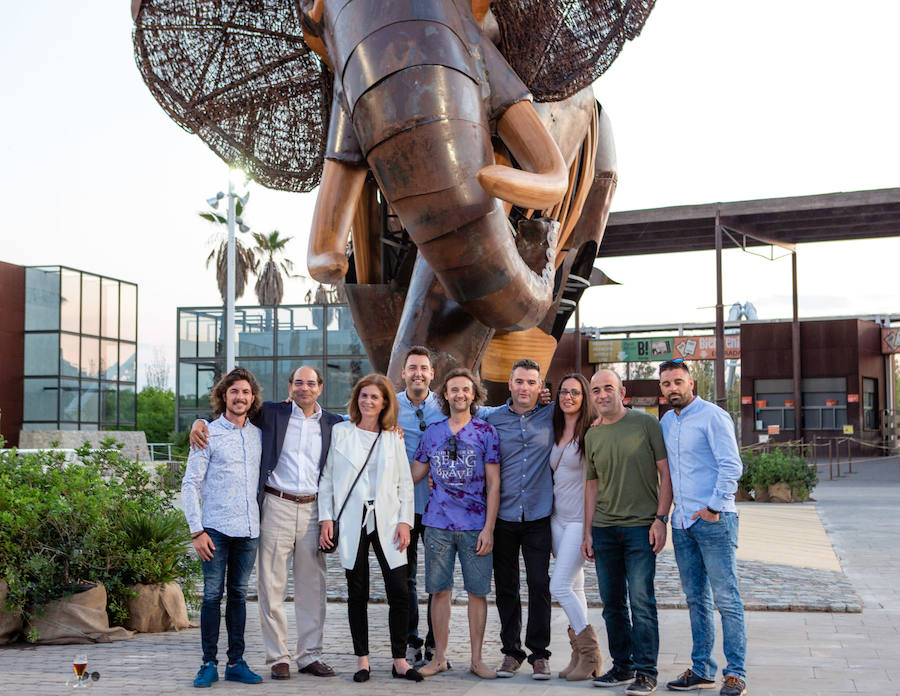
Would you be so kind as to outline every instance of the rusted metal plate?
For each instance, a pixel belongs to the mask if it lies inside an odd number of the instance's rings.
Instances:
[[[369,35],[356,46],[344,67],[342,82],[351,114],[360,96],[386,77],[407,67],[430,64],[441,65],[455,69],[465,74],[473,74],[470,57],[467,49],[450,29],[443,25],[431,22],[404,22],[391,25]]]
[[[369,152],[368,163],[380,187],[390,201],[452,188],[472,179],[482,167],[494,163],[489,134],[484,124],[471,121],[454,120],[426,123],[399,133]]]
[[[393,75],[366,93],[357,101],[352,117],[365,153],[397,133],[423,123],[439,120],[463,120],[486,122],[486,114],[480,89],[472,79],[453,69],[442,66],[430,65],[408,68]]]
[[[451,190],[443,190],[418,196],[414,196],[392,201],[392,206],[406,228],[416,230],[416,236],[420,243],[424,243],[451,230],[461,227],[491,212],[500,203],[487,194],[476,179],[472,178],[455,187]]]
[[[345,108],[339,90],[335,90],[331,112],[326,158],[338,160],[350,164],[359,165],[363,164],[365,160],[348,114]]]
[[[388,370],[392,347],[404,305],[405,294],[392,284],[375,284],[371,285],[347,284],[344,287],[357,333],[366,350],[370,363],[375,371],[384,373]]]

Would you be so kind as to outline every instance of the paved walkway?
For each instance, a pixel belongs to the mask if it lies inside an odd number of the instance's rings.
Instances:
[[[900,563],[898,511],[900,507],[900,458],[854,463],[856,473],[833,482],[824,481],[816,491],[817,510],[840,564],[863,604],[861,614],[844,611],[795,612],[752,611],[747,613],[749,689],[754,696],[799,694],[900,694],[900,591],[897,580]],[[221,682],[212,687],[222,692],[268,694],[327,692],[336,695],[415,693],[461,694],[503,696],[564,694],[591,688],[587,683],[534,682],[524,673],[512,679],[483,682],[465,672],[467,661],[467,633],[464,607],[456,606],[453,611],[450,652],[455,669],[418,685],[390,679],[385,605],[372,604],[370,626],[373,680],[361,687],[350,680],[356,662],[349,653],[349,638],[344,604],[329,603],[325,645],[326,659],[340,672],[338,678],[323,680],[300,675],[287,682],[265,681],[255,688]],[[134,640],[108,645],[86,646],[90,671],[99,670],[104,677],[90,688],[93,694],[195,693],[189,685],[199,663],[199,631],[190,631],[138,636]],[[0,649],[0,694],[57,694],[63,692],[76,646],[30,646],[21,644]],[[690,664],[690,634],[687,613],[679,609],[660,610],[660,679],[674,677]],[[265,669],[255,602],[249,605],[246,658],[263,674]],[[565,615],[556,607],[553,613],[552,667],[556,671],[566,663]],[[499,660],[498,623],[494,609],[489,610],[485,655]],[[821,540],[810,540],[820,551],[802,550],[803,528],[797,526],[790,536],[801,545],[797,557],[823,558]],[[602,617],[599,609],[590,609],[590,618],[605,645]],[[784,563],[770,564],[764,559],[742,563],[761,563],[763,568],[805,568]],[[619,687],[608,696],[622,696],[624,689]],[[813,568],[814,572],[833,573],[838,571]],[[720,642],[715,653],[721,661]]]

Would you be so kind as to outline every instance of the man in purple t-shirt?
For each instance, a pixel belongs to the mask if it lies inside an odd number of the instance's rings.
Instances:
[[[483,679],[497,678],[496,672],[486,667],[481,658],[487,611],[486,597],[491,587],[493,532],[499,505],[499,439],[493,426],[473,416],[485,396],[484,388],[468,369],[460,368],[449,371],[440,392],[443,412],[448,418],[427,427],[415,452],[412,472],[415,482],[430,474],[434,485],[422,518],[425,529],[425,560],[426,590],[432,597],[431,613],[435,642],[435,657],[419,671],[425,677],[449,670],[446,654],[448,640],[455,557],[459,555],[465,587],[468,594],[468,615],[471,650],[470,671]]]

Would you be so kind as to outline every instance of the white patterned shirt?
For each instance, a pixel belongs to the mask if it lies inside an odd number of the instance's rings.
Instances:
[[[189,455],[181,489],[183,509],[192,534],[210,527],[227,536],[255,538],[259,536],[259,510],[256,496],[261,456],[261,431],[246,418],[243,428],[239,428],[226,419],[224,415],[209,423],[209,445],[203,450],[193,449]]]

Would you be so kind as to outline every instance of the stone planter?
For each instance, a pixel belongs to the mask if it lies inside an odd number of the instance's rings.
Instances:
[[[744,488],[739,486],[735,494],[735,502],[749,502],[754,500],[754,498],[748,490]]]

